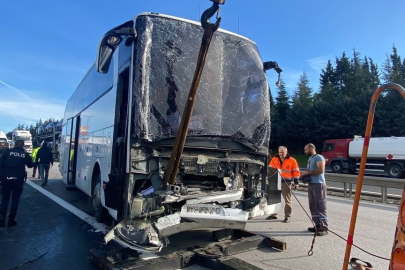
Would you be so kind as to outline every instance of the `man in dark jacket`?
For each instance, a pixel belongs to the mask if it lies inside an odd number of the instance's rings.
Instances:
[[[18,208],[19,200],[23,190],[23,186],[26,175],[25,166],[32,169],[33,165],[31,156],[23,149],[24,145],[24,140],[17,140],[13,149],[6,150],[2,155],[0,159],[0,178],[2,181],[2,190],[1,188],[2,198],[0,208],[0,227],[4,227],[8,208],[9,201],[11,196],[12,200],[8,222],[8,227],[12,227],[17,225],[15,219]]]
[[[43,142],[41,147],[38,151],[36,157],[36,162],[38,163],[40,171],[41,180],[42,182],[41,186],[45,186],[47,184],[50,166],[53,166],[53,157],[52,153],[50,149],[47,145],[46,142]]]
[[[0,143],[0,158],[4,152],[8,149],[9,149],[9,143],[7,142],[3,142],[5,143]]]

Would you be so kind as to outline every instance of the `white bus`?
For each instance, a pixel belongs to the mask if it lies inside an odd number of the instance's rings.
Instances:
[[[107,213],[116,220],[116,227],[107,234],[106,241],[114,238],[118,241],[127,243],[133,248],[155,252],[166,244],[167,236],[183,231],[198,228],[217,228],[244,229],[248,219],[254,216],[276,214],[281,208],[280,180],[277,173],[269,177],[267,156],[270,133],[270,114],[269,89],[262,62],[255,43],[244,37],[219,29],[214,35],[204,69],[182,158],[175,183],[164,185],[164,177],[193,77],[203,32],[199,23],[156,13],[143,13],[133,19],[107,32],[99,44],[96,63],[92,66],[67,103],[63,123],[60,153],[60,168],[64,183],[69,187],[77,187],[93,198],[96,219],[100,222]]]

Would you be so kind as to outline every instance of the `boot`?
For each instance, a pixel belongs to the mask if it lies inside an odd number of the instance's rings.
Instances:
[[[17,225],[17,222],[13,219],[9,219],[8,222],[7,227],[13,227]]]
[[[0,227],[5,227],[5,218],[4,217],[0,217]]]

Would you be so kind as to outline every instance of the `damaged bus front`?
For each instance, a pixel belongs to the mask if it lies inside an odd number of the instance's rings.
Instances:
[[[187,230],[209,228],[244,229],[249,218],[276,213],[280,208],[280,181],[276,172],[269,175],[267,163],[268,147],[270,135],[270,113],[269,88],[261,59],[255,43],[244,37],[220,29],[214,34],[203,71],[201,81],[175,183],[164,185],[165,174],[195,71],[203,30],[197,22],[154,13],[143,13],[131,21],[110,30],[100,42],[95,69],[100,73],[112,73],[116,81],[116,89],[114,126],[110,133],[111,145],[110,166],[97,178],[91,195],[120,223],[106,235],[106,241],[113,239],[137,249],[157,251],[168,243],[167,236]]]

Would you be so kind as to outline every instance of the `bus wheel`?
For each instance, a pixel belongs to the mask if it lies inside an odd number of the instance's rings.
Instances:
[[[342,173],[343,171],[342,163],[340,162],[333,162],[331,166],[333,173]]]
[[[94,189],[93,194],[93,205],[95,212],[95,218],[97,222],[101,223],[105,221],[106,215],[106,210],[103,206],[101,202],[101,177],[99,174],[97,178],[96,177],[97,184]]]
[[[403,170],[402,170],[401,166],[400,166],[397,164],[391,164],[388,168],[388,173],[390,177],[397,178],[401,178],[402,174],[403,174]]]

